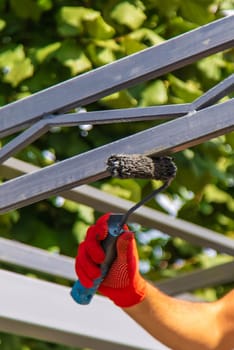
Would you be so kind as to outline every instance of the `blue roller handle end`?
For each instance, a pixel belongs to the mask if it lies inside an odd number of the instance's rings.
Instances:
[[[94,281],[94,286],[90,288],[87,288],[82,285],[78,279],[73,286],[71,291],[71,295],[74,301],[79,304],[82,305],[88,305],[91,301],[98,288],[101,283],[103,279],[102,277]]]
[[[105,260],[101,266],[101,270],[102,272],[100,277],[94,281],[93,287],[89,288],[84,287],[78,279],[72,287],[71,294],[73,300],[77,303],[81,305],[88,305],[97,291],[99,287],[109,270],[116,256],[116,242],[118,237],[123,231],[119,224],[122,220],[124,214],[111,214],[108,221],[108,234],[106,238],[102,243],[102,246],[106,254]]]

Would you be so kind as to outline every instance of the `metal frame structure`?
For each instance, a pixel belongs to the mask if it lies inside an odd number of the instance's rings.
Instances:
[[[171,105],[78,113],[68,113],[71,109],[86,105],[112,93],[160,76],[217,52],[234,47],[234,16],[229,16],[127,57],[64,82],[26,98],[0,108],[0,138],[24,130],[0,150],[0,174],[7,180],[0,187],[0,214],[58,194],[73,201],[85,204],[101,211],[124,212],[132,206],[132,202],[109,195],[87,184],[108,177],[105,160],[113,153],[139,153],[149,155],[157,155],[174,153],[234,130],[234,98],[217,104],[221,98],[234,91],[234,73],[190,104]],[[11,272],[0,271],[0,278],[4,283],[0,290],[0,297],[4,307],[0,311],[0,330],[35,337],[68,345],[98,349],[137,349],[162,350],[167,348],[154,340],[121,312],[99,295],[92,306],[76,308],[69,297],[67,288],[40,280],[33,280]],[[162,124],[81,154],[42,169],[13,158],[9,158],[55,126],[76,126],[80,124],[97,124],[153,120],[164,119]],[[202,227],[169,216],[147,207],[142,207],[131,216],[133,220],[146,226],[158,229],[172,236],[176,236],[203,247],[209,247],[231,256],[229,261],[224,264],[157,283],[160,289],[171,295],[175,295],[207,286],[234,281],[234,240]],[[53,254],[19,243],[0,238],[0,261],[73,281],[75,277],[73,269],[73,259]],[[96,315],[102,314],[105,310],[103,324],[98,323]],[[134,336],[129,340],[129,328]]]

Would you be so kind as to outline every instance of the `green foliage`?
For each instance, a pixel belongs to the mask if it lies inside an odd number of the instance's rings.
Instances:
[[[152,83],[148,84],[148,85],[144,90],[142,93],[142,98],[139,105],[146,106],[166,104],[168,100],[168,94],[167,89],[163,81],[158,79]]]
[[[9,334],[0,333],[0,342],[1,350],[56,350],[80,350],[80,348],[76,347],[77,348],[71,347],[65,347],[62,345],[56,345],[52,343],[46,342],[25,338],[20,338],[16,336]]]
[[[71,74],[73,76],[90,69],[93,66],[87,56],[83,53],[82,47],[79,45],[77,45],[76,41],[72,39],[66,39],[68,40],[64,40],[62,44],[55,54],[55,56],[61,64],[69,68],[70,68]]]
[[[75,1],[77,0],[1,0],[0,5],[0,106],[46,88],[50,86],[154,45],[158,45],[168,39],[219,18],[223,10],[234,8],[233,0],[144,0]],[[177,177],[163,196],[166,201],[178,209],[177,216],[234,238],[234,185],[233,181],[234,167],[234,132],[174,155],[178,170]],[[55,250],[66,255],[75,256],[77,247],[83,238],[88,227],[100,214],[91,208],[65,200],[59,197],[55,197],[42,202],[0,216],[0,236],[24,242],[50,251]],[[91,105],[86,106],[87,110],[122,108],[191,102],[234,71],[234,50],[228,50],[200,60],[198,62],[156,79],[129,89],[112,94]],[[17,155],[21,159],[43,167],[56,161],[64,159],[153,126],[155,122],[138,122],[138,123],[95,126],[88,128],[56,128],[52,130]],[[210,255],[202,249],[177,238],[171,238],[164,234],[153,232],[146,228],[135,224],[133,228],[137,233],[138,248],[141,260],[147,267],[144,272],[147,277],[153,280],[175,276],[183,272],[214,265],[226,261],[227,257],[219,254]],[[121,180],[111,179],[92,184],[105,191],[136,202],[159,185],[156,181]],[[0,345],[3,350],[13,349],[33,350],[66,349],[58,345],[34,341],[0,333]],[[197,292],[211,298],[220,297],[231,286],[220,286],[216,289],[212,288]],[[167,213],[171,211],[160,199],[149,201],[148,206]],[[9,139],[2,140],[2,144],[6,143]]]
[[[57,15],[58,31],[61,35],[65,37],[78,36],[86,35],[92,38],[101,39],[110,39],[114,35],[115,31],[111,26],[106,23],[99,12],[94,10],[83,7],[64,6],[60,8]]]
[[[111,17],[113,20],[121,25],[128,27],[130,30],[134,30],[139,28],[143,23],[146,18],[146,16],[143,10],[140,6],[136,6],[136,4],[133,4],[127,1],[121,1],[116,4],[111,12]]]
[[[12,87],[16,87],[20,82],[32,76],[34,69],[32,64],[29,58],[25,57],[25,53],[24,50],[23,45],[10,45],[6,48],[0,52],[0,67],[2,70],[3,75],[2,82],[8,83],[12,85]]]

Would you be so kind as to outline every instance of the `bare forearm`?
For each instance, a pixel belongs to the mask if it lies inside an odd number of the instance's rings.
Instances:
[[[137,322],[157,339],[169,347],[174,350],[234,350],[234,290],[223,298],[214,303],[192,303],[172,298],[164,294],[145,281],[140,274],[138,268],[139,258],[134,233],[130,231],[125,227],[123,233],[119,236],[116,246],[117,256],[109,271],[107,276],[101,284],[99,288],[99,292],[111,299],[115,304],[122,308]],[[107,213],[98,219],[95,225],[92,225],[87,231],[86,238],[79,246],[75,267],[79,279],[84,286],[89,287],[93,285],[93,279],[101,275],[101,265],[105,257],[101,242],[105,239],[109,228],[109,221],[111,213]]]
[[[220,303],[194,303],[172,298],[164,294],[149,284],[147,290],[147,294],[145,298],[141,303],[129,308],[123,310],[128,314],[153,336],[167,346],[174,350],[234,350],[234,344],[230,344],[223,342],[220,332]]]

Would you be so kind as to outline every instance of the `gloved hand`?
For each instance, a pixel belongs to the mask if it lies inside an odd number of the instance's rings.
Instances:
[[[117,240],[117,256],[110,269],[107,275],[101,284],[98,290],[100,293],[108,297],[117,305],[121,307],[127,307],[135,305],[144,299],[146,291],[146,282],[141,276],[138,270],[138,263],[139,259],[133,232],[129,231],[128,227],[125,224],[123,228],[125,232],[121,234]],[[98,219],[95,225],[92,225],[87,231],[85,240],[79,245],[78,252],[75,263],[75,268],[79,279],[83,286],[89,288],[93,286],[93,281],[98,278],[101,274],[100,264],[104,261],[105,254],[100,242],[106,238],[108,231],[107,223],[110,215],[109,212]]]

